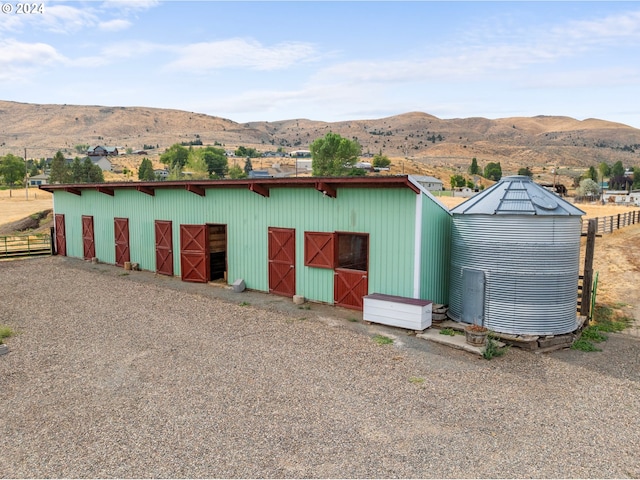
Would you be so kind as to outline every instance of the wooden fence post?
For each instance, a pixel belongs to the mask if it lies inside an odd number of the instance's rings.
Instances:
[[[597,219],[590,219],[588,223],[586,247],[584,264],[583,279],[582,294],[580,308],[580,315],[590,318],[591,314],[590,310],[593,276],[593,262],[595,246],[595,242],[597,227]]]
[[[55,239],[55,232],[54,227],[50,227],[50,239],[51,255],[55,255],[57,254],[56,250]]]

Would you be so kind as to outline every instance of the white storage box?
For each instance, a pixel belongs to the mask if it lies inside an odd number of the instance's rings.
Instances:
[[[431,326],[432,320],[432,301],[389,295],[374,293],[364,297],[363,319],[367,321],[414,330],[423,330]]]

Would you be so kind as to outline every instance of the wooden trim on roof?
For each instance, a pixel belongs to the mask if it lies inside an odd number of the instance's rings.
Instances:
[[[96,188],[98,192],[112,196],[114,196],[115,192],[115,190],[106,186],[98,186]]]
[[[329,183],[323,182],[316,182],[315,185],[315,189],[327,196],[332,198],[336,198],[337,196],[337,192],[335,188],[331,185]]]
[[[151,196],[155,196],[155,189],[144,185],[138,185],[136,188],[136,190],[142,193],[144,193]]]
[[[406,175],[398,176],[333,177],[298,177],[246,179],[191,180],[140,182],[117,182],[85,184],[73,184],[69,185],[53,184],[40,185],[39,188],[46,191],[53,192],[60,190],[67,191],[79,195],[82,190],[89,189],[95,190],[99,188],[116,190],[121,189],[134,189],[152,196],[157,189],[183,189],[199,195],[204,196],[206,189],[243,188],[266,197],[270,196],[268,191],[273,188],[313,188],[332,198],[336,198],[338,189],[347,188],[407,188],[417,194],[421,193],[420,188],[412,183]]]
[[[198,195],[202,197],[203,197],[207,194],[206,193],[205,189],[200,186],[192,184],[189,184],[185,185],[186,190],[190,192]]]
[[[249,186],[249,190],[262,196],[266,198],[268,198],[270,193],[268,187],[267,189],[264,185],[257,183],[251,183]]]

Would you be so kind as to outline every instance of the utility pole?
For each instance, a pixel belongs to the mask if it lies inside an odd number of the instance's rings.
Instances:
[[[26,200],[28,200],[28,176],[27,157],[27,150],[25,146],[24,151],[25,171],[25,188]]]

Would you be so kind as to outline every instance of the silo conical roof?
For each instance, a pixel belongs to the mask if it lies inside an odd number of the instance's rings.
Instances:
[[[452,209],[450,213],[457,214],[516,215],[580,216],[586,213],[567,201],[532,181],[530,177],[517,175],[502,178],[498,183],[479,193]]]

